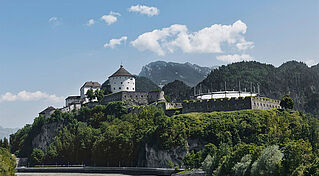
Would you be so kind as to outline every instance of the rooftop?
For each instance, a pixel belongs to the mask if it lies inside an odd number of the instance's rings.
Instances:
[[[65,99],[80,99],[82,97],[80,96],[69,96]]]
[[[85,87],[96,88],[100,88],[101,86],[98,82],[94,82],[90,81],[88,82],[87,82],[81,87]]]
[[[129,73],[126,69],[123,69],[125,68],[121,65],[119,69],[112,75],[108,78],[110,78],[111,77],[124,76],[135,77],[133,75]]]
[[[45,109],[41,112],[38,114],[45,114],[45,112],[50,111],[56,110],[55,109],[55,108],[51,106],[49,106],[49,107]]]

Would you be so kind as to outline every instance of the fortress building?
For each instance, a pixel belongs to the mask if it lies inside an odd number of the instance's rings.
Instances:
[[[198,95],[194,88],[194,93],[193,100],[186,100],[182,103],[172,103],[166,102],[164,95],[164,91],[136,91],[135,86],[135,76],[130,73],[120,64],[120,68],[115,73],[108,77],[109,79],[109,88],[111,89],[111,93],[103,97],[103,99],[98,102],[97,98],[89,101],[86,94],[88,90],[92,89],[94,91],[99,90],[102,86],[97,82],[90,81],[85,83],[80,89],[80,95],[72,96],[68,96],[65,100],[65,107],[59,109],[63,112],[71,112],[80,110],[81,106],[93,107],[98,104],[105,105],[112,102],[119,101],[125,102],[126,106],[131,107],[133,113],[138,113],[146,106],[142,106],[152,104],[163,109],[167,115],[172,115],[178,113],[204,112],[223,111],[231,111],[249,109],[261,109],[265,110],[275,108],[280,109],[280,101],[271,99],[264,97],[260,97],[259,88],[258,84],[258,93],[242,91],[232,91],[226,90],[226,82],[225,85],[225,91],[202,93],[200,89]],[[39,114],[49,118],[56,109],[52,107],[47,108]]]
[[[80,95],[81,99],[83,102],[84,103],[90,102],[89,101],[87,97],[86,94],[89,89],[93,89],[91,90],[95,91],[101,88],[101,86],[98,82],[94,82],[90,81],[91,82],[86,82],[80,89]],[[96,97],[95,99],[91,100],[93,101],[97,101]]]
[[[161,101],[165,101],[164,95],[164,91],[135,91],[135,77],[131,74],[121,65],[119,69],[113,74],[109,77],[109,83],[111,88],[112,94],[107,95],[102,99],[101,104],[106,104],[115,101],[123,101],[129,106],[147,105],[152,103]]]
[[[125,69],[124,69],[122,65],[121,65],[119,69],[112,75],[109,78],[109,82],[111,89],[112,93],[114,93],[124,91],[135,91],[135,77],[131,74]]]

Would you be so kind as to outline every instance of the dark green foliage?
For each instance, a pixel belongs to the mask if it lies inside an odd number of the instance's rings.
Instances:
[[[283,97],[282,98],[280,103],[281,104],[279,105],[285,109],[293,109],[294,103],[292,99],[289,94],[287,94]]]
[[[85,107],[81,109],[78,115],[66,113],[56,112],[48,119],[37,118],[32,126],[27,126],[11,136],[12,151],[19,154],[34,158],[38,163],[49,164],[82,164],[94,166],[137,166],[137,162],[141,153],[145,152],[145,144],[152,146],[156,149],[163,150],[179,149],[188,152],[183,160],[186,167],[191,168],[199,168],[203,166],[207,171],[215,175],[238,175],[261,174],[255,170],[262,170],[269,157],[264,149],[270,146],[277,145],[280,152],[280,159],[274,158],[275,165],[270,164],[270,168],[275,168],[273,173],[281,175],[290,175],[294,173],[302,173],[306,175],[317,172],[318,158],[319,120],[310,115],[295,111],[271,110],[247,110],[227,112],[197,113],[184,114],[167,117],[162,110],[149,105],[137,114],[129,113],[122,102],[114,102],[107,105],[101,105],[90,108]],[[59,132],[55,139],[50,145],[42,158],[42,153],[33,148],[29,141],[33,139],[35,131],[41,130],[41,125],[57,121],[65,125]],[[201,146],[190,149],[189,141],[200,141]],[[274,156],[278,156],[278,149],[276,151]]]
[[[89,89],[86,93],[87,98],[91,101],[97,96],[95,95],[93,89]]]
[[[169,100],[173,102],[182,102],[183,100],[187,100],[190,98],[191,94],[190,95],[191,90],[192,89],[181,81],[177,80],[174,81],[165,85],[162,89],[164,91],[165,95],[165,96],[169,97]]]
[[[135,79],[135,87],[136,91],[151,91],[160,90],[162,89],[153,82],[149,79],[145,77],[141,76],[136,76]]]
[[[0,140],[0,147],[4,148],[8,150],[9,150],[9,143],[7,138],[6,137],[2,140],[1,138]]]
[[[292,61],[287,62],[276,68],[273,65],[260,63],[253,61],[248,62],[244,61],[242,62],[234,63],[226,66],[222,66],[217,69],[215,69],[200,83],[196,87],[197,92],[201,86],[202,92],[224,90],[225,80],[227,83],[227,89],[230,90],[234,89],[239,90],[239,82],[240,80],[241,90],[251,91],[257,92],[257,84],[260,84],[260,91],[261,95],[267,97],[275,99],[279,99],[286,94],[289,93],[295,103],[295,108],[298,110],[306,110],[306,112],[316,113],[319,114],[319,101],[318,97],[319,91],[319,66],[315,66],[310,68],[302,62]],[[252,90],[251,89],[251,82],[252,84]]]
[[[32,163],[36,165],[37,164],[41,164],[43,162],[44,156],[45,155],[43,151],[40,149],[35,148],[35,150],[34,148],[31,154],[31,158],[30,158]]]
[[[15,174],[15,170],[16,162],[15,157],[8,151],[10,150],[0,147],[0,175],[3,176],[14,176]]]
[[[97,97],[98,102],[100,102],[103,98],[105,96],[104,91],[103,89],[98,89],[94,92],[94,96]]]
[[[280,175],[280,166],[282,155],[281,151],[280,151],[278,146],[274,145],[275,146],[270,146],[264,149],[261,154],[260,158],[257,159],[252,166],[251,171],[251,176],[268,176],[270,175],[275,176]]]

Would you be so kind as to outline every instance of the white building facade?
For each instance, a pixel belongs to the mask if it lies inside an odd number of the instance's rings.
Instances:
[[[101,86],[98,82],[94,82],[90,81],[91,82],[86,82],[80,89],[80,95],[82,103],[86,103],[89,102],[89,101],[86,95],[87,91],[91,89],[94,91],[98,90],[102,87]],[[95,99],[91,100],[94,101],[98,101],[96,97]]]
[[[112,75],[109,78],[109,82],[111,89],[112,93],[114,93],[122,91],[135,91],[135,77],[126,70],[124,69],[122,65],[121,65],[119,69]]]

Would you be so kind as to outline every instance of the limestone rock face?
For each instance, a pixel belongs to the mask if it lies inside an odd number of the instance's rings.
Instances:
[[[57,135],[59,131],[63,126],[64,125],[60,122],[55,122],[47,124],[43,126],[42,125],[41,132],[33,139],[32,144],[33,148],[38,148],[44,151],[47,151],[48,148],[51,143]]]
[[[138,163],[139,166],[152,167],[170,167],[169,164],[171,162],[176,166],[182,166],[183,164],[183,159],[189,151],[194,150],[198,150],[202,149],[205,145],[200,141],[195,139],[193,140],[189,140],[186,145],[185,147],[180,147],[174,148],[167,150],[160,149],[156,146],[152,146],[148,144],[145,144],[144,148],[144,152],[141,152]]]

